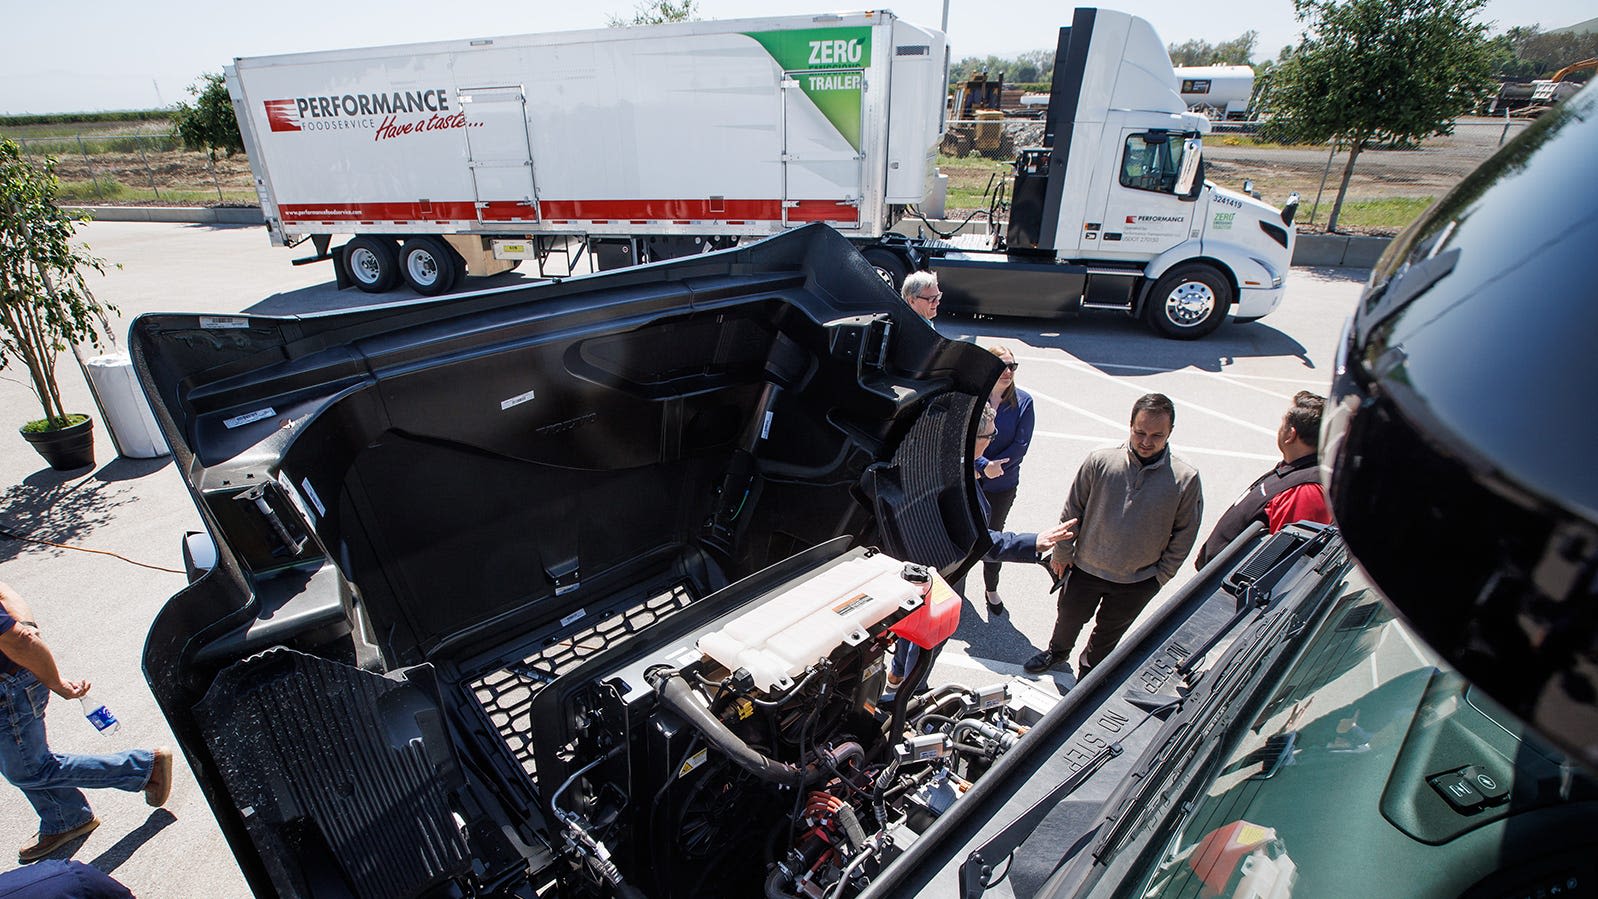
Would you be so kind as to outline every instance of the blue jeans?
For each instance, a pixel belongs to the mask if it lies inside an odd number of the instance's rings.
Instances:
[[[23,792],[40,817],[39,834],[49,835],[67,832],[86,823],[94,816],[85,796],[78,788],[113,788],[131,792],[143,790],[153,770],[153,753],[148,750],[135,750],[103,755],[68,755],[52,753],[47,744],[44,716],[50,693],[32,674],[24,670],[0,680],[0,775]]]

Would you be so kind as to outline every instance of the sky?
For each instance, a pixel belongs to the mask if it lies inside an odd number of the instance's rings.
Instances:
[[[189,98],[185,90],[205,72],[217,72],[235,57],[602,27],[609,15],[631,17],[634,0],[588,0],[584,2],[441,2],[437,0],[349,0],[315,3],[298,0],[243,4],[175,0],[51,2],[0,0],[0,19],[7,25],[0,41],[0,114],[71,112],[153,108]],[[1260,32],[1255,59],[1271,58],[1300,36],[1290,0],[1145,0],[1117,7],[1148,18],[1167,45],[1196,37],[1216,44],[1251,29]],[[1068,24],[1073,4],[1032,0],[947,0],[950,44],[955,59],[1053,49],[1057,26]],[[1540,24],[1546,31],[1592,18],[1594,0],[1488,0],[1484,16],[1496,34],[1512,26]],[[813,14],[851,9],[826,0],[699,0],[700,19]],[[939,26],[946,0],[898,0],[883,6],[915,25]]]

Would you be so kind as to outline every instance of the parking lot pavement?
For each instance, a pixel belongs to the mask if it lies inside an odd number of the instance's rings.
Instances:
[[[1093,448],[1123,441],[1131,402],[1145,391],[1171,395],[1179,412],[1171,446],[1200,469],[1206,498],[1204,533],[1239,492],[1275,459],[1272,434],[1289,397],[1300,388],[1324,392],[1330,381],[1334,344],[1367,272],[1347,269],[1293,269],[1284,306],[1262,322],[1224,327],[1203,341],[1164,341],[1125,317],[1099,316],[1061,322],[947,319],[936,325],[948,337],[1009,345],[1021,364],[1017,381],[1037,398],[1037,436],[1025,466],[1010,529],[1034,529],[1055,520],[1079,461]],[[47,718],[53,748],[66,752],[95,752],[173,742],[141,675],[139,659],[148,625],[167,598],[183,586],[178,540],[200,520],[170,460],[117,459],[103,431],[96,439],[98,467],[64,475],[49,471],[19,437],[8,437],[0,457],[0,529],[40,543],[0,537],[0,577],[28,597],[67,677],[93,680],[95,694],[123,720],[120,732],[102,737],[81,717],[76,703],[55,701]],[[113,326],[119,347],[134,315],[156,311],[306,313],[369,303],[369,295],[333,289],[329,265],[292,266],[289,260],[307,252],[272,248],[259,228],[99,222],[83,232],[94,253],[121,267],[90,283],[101,297],[121,307]],[[176,788],[166,810],[149,810],[140,795],[96,790],[90,797],[104,824],[69,853],[107,871],[145,899],[225,899],[249,893],[199,791],[180,760]],[[934,677],[967,680],[1009,674],[1046,639],[1054,617],[1045,574],[1033,566],[1007,566],[1000,586],[1011,614],[991,623],[981,603],[967,603],[960,628]],[[0,871],[15,865],[13,851],[32,835],[36,819],[18,791],[0,783]],[[21,373],[0,371],[0,414],[18,425],[41,414]],[[59,376],[70,408],[93,410],[86,382],[66,355]],[[485,279],[488,286],[524,283],[530,276],[520,272]],[[1163,596],[1192,574],[1190,562]],[[415,296],[403,290],[387,296],[392,303]]]

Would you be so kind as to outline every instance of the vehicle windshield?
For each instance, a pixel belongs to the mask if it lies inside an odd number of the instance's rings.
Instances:
[[[1525,732],[1513,716],[1489,702],[1418,641],[1356,570],[1330,609],[1304,641],[1287,673],[1234,719],[1230,732],[1193,782],[1125,880],[1098,883],[1095,893],[1155,897],[1326,897],[1355,895],[1455,896],[1486,881],[1561,886],[1555,896],[1586,878],[1560,866],[1561,842],[1573,844],[1567,812],[1594,794],[1588,779],[1575,773],[1559,754]]]

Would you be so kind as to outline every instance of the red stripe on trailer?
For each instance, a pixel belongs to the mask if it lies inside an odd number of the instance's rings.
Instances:
[[[783,201],[772,199],[719,199],[713,202],[708,199],[609,200],[546,200],[538,207],[545,221],[564,223],[581,221],[685,224],[719,222],[730,224],[783,220]],[[424,204],[418,202],[298,204],[280,204],[278,213],[285,222],[358,222],[363,223],[425,221],[538,221],[532,205],[519,201],[492,201],[480,209],[470,201],[434,201]],[[788,221],[858,223],[858,207],[829,200],[800,200],[786,210]]]

